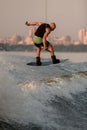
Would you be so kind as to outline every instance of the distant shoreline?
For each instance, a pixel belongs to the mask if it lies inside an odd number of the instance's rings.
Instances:
[[[60,52],[87,52],[87,45],[81,44],[77,45],[52,45],[54,46],[54,50]],[[17,45],[19,44],[15,45],[17,44],[13,45],[9,44],[5,43],[7,44],[3,43],[0,43],[0,51],[30,51],[30,52],[36,49],[37,48],[33,45],[23,45],[25,44],[21,45]]]

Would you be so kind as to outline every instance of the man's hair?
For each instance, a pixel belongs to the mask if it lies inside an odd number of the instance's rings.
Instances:
[[[51,24],[53,24],[56,28],[56,25],[53,21]]]
[[[53,21],[52,23],[49,24],[54,26],[54,27],[53,31],[56,27],[56,25]]]

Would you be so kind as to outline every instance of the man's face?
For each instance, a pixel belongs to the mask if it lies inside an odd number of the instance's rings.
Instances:
[[[52,23],[50,24],[51,30],[52,31],[56,28],[56,24],[54,23]]]

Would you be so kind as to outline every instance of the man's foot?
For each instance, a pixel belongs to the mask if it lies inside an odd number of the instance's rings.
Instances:
[[[55,58],[57,57],[54,55],[52,57],[51,55],[52,61],[52,63],[55,64],[60,63],[60,60]]]
[[[36,57],[36,64],[37,66],[41,66],[42,64],[40,60],[40,57]]]

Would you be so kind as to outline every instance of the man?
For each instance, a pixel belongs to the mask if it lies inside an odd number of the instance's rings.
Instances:
[[[53,47],[47,40],[48,35],[52,32],[50,31],[52,31],[56,28],[56,24],[54,23],[46,24],[48,23],[36,22],[28,22],[26,21],[25,25],[30,26],[38,26],[37,31],[36,29],[35,34],[33,38],[34,45],[37,47],[36,56],[36,65],[41,65],[42,63],[41,64],[40,53],[42,48],[45,48],[43,49],[49,51],[51,55],[52,61],[53,64],[60,63],[60,60],[55,58],[57,57],[55,56]]]

